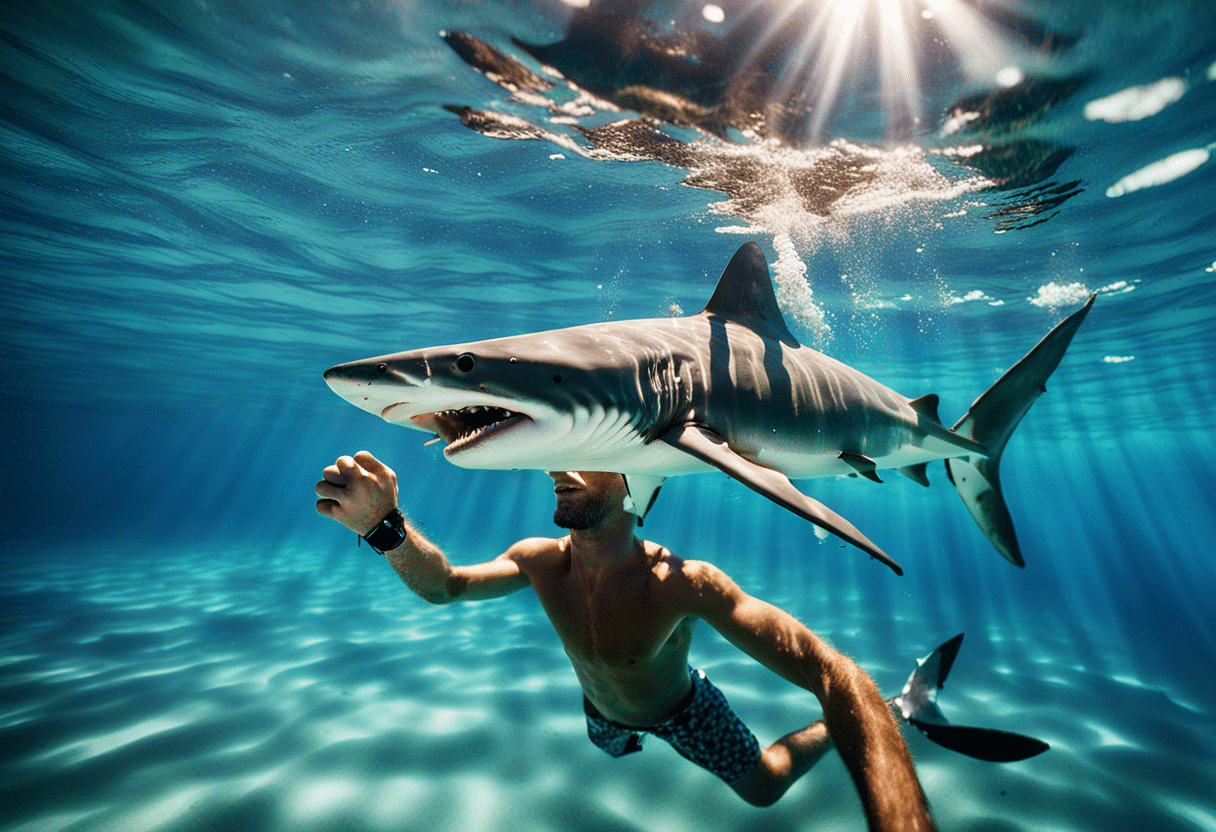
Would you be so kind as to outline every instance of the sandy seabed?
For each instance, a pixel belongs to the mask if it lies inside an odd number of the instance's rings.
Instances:
[[[89,830],[291,829],[627,832],[631,830],[860,830],[866,827],[848,776],[834,753],[769,810],[746,807],[729,789],[652,737],[644,752],[614,761],[587,742],[576,681],[532,595],[436,609],[411,596],[367,550],[339,555],[300,548],[269,554],[229,546],[183,554],[92,549],[33,553],[8,569],[0,588],[4,622],[0,663],[0,828],[14,832]],[[1017,667],[991,662],[989,642],[1008,636],[998,631],[970,635],[940,702],[951,721],[1032,733],[1051,743],[1050,752],[1004,766],[968,759],[907,732],[922,780],[943,830],[1216,830],[1211,771],[1216,770],[1212,713],[1129,678],[1112,678],[1079,667],[1057,633],[1022,633]],[[692,653],[764,743],[819,716],[812,696],[777,679],[701,625]],[[863,602],[835,596],[828,638],[857,658],[889,693],[903,682],[915,659],[954,633],[926,630],[921,651],[894,656]],[[812,586],[806,609],[823,600]],[[917,628],[905,615],[900,630]]]

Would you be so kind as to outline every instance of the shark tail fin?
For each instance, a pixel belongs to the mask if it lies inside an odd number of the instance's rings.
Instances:
[[[1048,744],[1032,737],[1000,730],[951,725],[936,705],[936,692],[943,686],[955,659],[964,635],[959,634],[940,646],[919,662],[901,692],[888,700],[888,704],[932,741],[944,747],[974,758],[994,762],[1011,762],[1026,759],[1049,749]]]
[[[1091,308],[1096,295],[1091,295],[1085,305],[1055,326],[1038,344],[974,402],[964,417],[953,427],[953,431],[984,446],[987,456],[968,455],[946,460],[947,473],[971,515],[1002,556],[1017,566],[1024,566],[1011,517],[1002,495],[999,478],[999,462],[1007,441],[1029,408],[1046,389],[1046,382],[1058,366],[1076,332]]]

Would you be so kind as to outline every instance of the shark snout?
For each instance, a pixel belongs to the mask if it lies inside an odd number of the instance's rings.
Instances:
[[[356,385],[366,387],[415,387],[424,385],[429,379],[431,374],[430,368],[424,357],[408,361],[396,360],[390,356],[384,356],[336,365],[325,371],[324,378],[330,387],[338,391],[338,385],[345,386]]]
[[[343,399],[368,412],[381,416],[385,410],[410,398],[412,393],[429,381],[429,368],[424,359],[408,362],[394,361],[387,357],[351,362],[334,366],[325,371],[324,378],[328,386]]]

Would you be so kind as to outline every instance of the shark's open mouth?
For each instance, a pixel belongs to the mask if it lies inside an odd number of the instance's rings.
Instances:
[[[457,410],[450,410],[414,416],[411,420],[420,427],[438,434],[446,442],[445,454],[452,454],[479,444],[491,436],[499,434],[531,419],[525,414],[493,406],[470,406]]]

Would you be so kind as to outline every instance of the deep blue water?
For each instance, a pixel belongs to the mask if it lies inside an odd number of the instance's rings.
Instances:
[[[969,54],[918,42],[912,129],[882,105],[873,40],[844,64],[836,102],[771,145],[665,125],[695,161],[686,167],[601,149],[537,99],[512,95],[475,71],[438,34],[464,31],[543,73],[513,41],[557,42],[574,10],[558,2],[7,3],[0,10],[0,439],[6,471],[0,491],[0,828],[16,830],[269,829],[553,830],[860,829],[863,821],[843,768],[832,754],[772,810],[754,810],[659,743],[616,761],[586,742],[574,674],[530,595],[436,610],[408,593],[379,558],[313,509],[313,484],[335,456],[367,447],[399,471],[403,506],[459,563],[491,558],[522,536],[550,533],[551,493],[543,474],[459,470],[419,438],[354,409],[326,389],[320,373],[334,363],[407,348],[702,308],[728,258],[745,238],[762,243],[798,337],[910,396],[938,392],[947,424],[1090,291],[1099,297],[1061,366],[1007,448],[1001,474],[1028,566],[1014,569],[983,540],[936,466],[930,490],[898,478],[797,483],[862,529],[906,567],[900,579],[721,475],[669,480],[644,531],[681,555],[715,561],[749,591],[786,607],[893,690],[920,656],[958,631],[968,635],[941,704],[952,721],[1030,733],[1052,744],[1047,754],[1005,766],[970,760],[908,734],[923,782],[943,830],[1213,830],[1216,482],[1216,279],[1216,8],[1209,3],[1079,2],[1017,7],[1068,42],[1064,49],[1031,48],[1001,26]],[[817,718],[815,703],[701,628],[693,654],[765,742]],[[955,103],[993,92],[994,43],[1040,84],[973,132],[948,128]],[[854,188],[814,203],[792,185],[803,170],[826,183],[843,157],[868,171]],[[540,138],[520,142],[477,133],[443,105],[520,119]],[[572,118],[588,130],[637,115],[598,103]],[[973,14],[940,3],[906,8],[909,21]],[[1001,148],[1023,182],[981,161]],[[557,107],[578,97],[561,83],[546,95]]]

